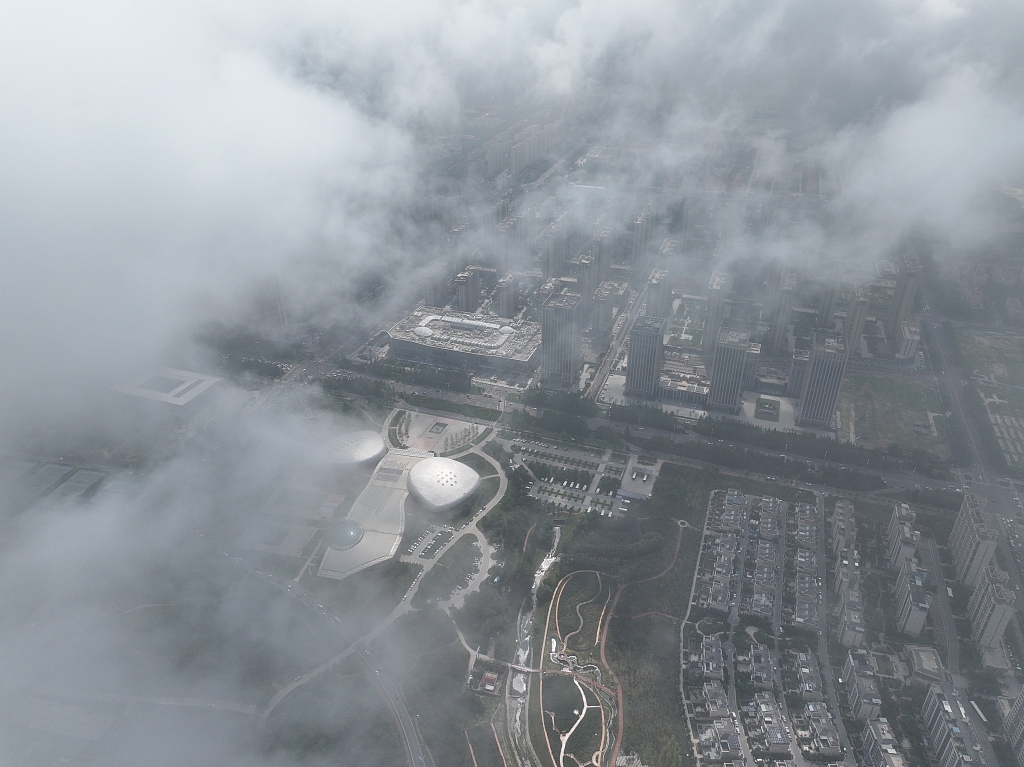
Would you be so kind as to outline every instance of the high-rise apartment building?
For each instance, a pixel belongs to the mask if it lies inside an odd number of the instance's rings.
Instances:
[[[804,382],[796,421],[798,425],[818,429],[829,429],[834,417],[835,404],[842,382],[847,360],[845,343],[841,337],[823,333],[815,333],[809,355],[808,367]]]
[[[958,580],[972,590],[976,586],[984,569],[990,565],[996,548],[997,534],[985,510],[986,500],[970,494],[965,494],[960,511],[954,524],[949,540],[949,547],[955,567]]]
[[[625,393],[653,398],[657,395],[659,380],[663,357],[663,340],[665,320],[655,317],[637,317],[630,331]]]
[[[1004,718],[1003,727],[1004,734],[1019,764],[1024,764],[1024,688],[1023,686],[1012,704],[1008,715]]]
[[[719,332],[724,315],[726,295],[729,287],[729,280],[727,274],[716,272],[712,275],[709,285],[709,291],[702,340],[702,350],[706,355],[715,353]]]
[[[1003,633],[1014,612],[1015,593],[1008,585],[1008,574],[994,566],[988,566],[983,571],[973,592],[968,605],[968,614],[971,624],[972,638],[979,648],[993,649],[998,647],[1002,639]]]
[[[906,503],[896,503],[886,531],[886,546],[887,560],[890,568],[898,573],[906,560],[913,558],[916,554],[921,534],[912,527],[916,519],[916,514]]]
[[[858,288],[853,297],[843,327],[843,334],[851,355],[859,357],[862,336],[870,305],[870,293],[864,288]]]
[[[906,320],[900,324],[899,337],[896,354],[897,359],[913,359],[916,355],[921,339],[921,327],[919,322]]]
[[[573,388],[580,367],[581,349],[581,336],[578,314],[582,298],[578,292],[560,292],[549,295],[542,304],[541,321],[542,332],[541,349],[541,384],[546,387],[567,390]]]
[[[673,316],[673,308],[672,285],[665,270],[653,270],[650,276],[647,288],[647,300],[645,312],[647,316],[669,319]]]
[[[951,685],[945,683],[942,685],[932,684],[927,692],[921,714],[925,729],[929,736],[929,746],[939,767],[978,767],[984,761],[980,758],[983,752],[978,738],[987,736],[983,733],[977,733],[972,722],[967,715],[964,703],[957,700]]]
[[[797,282],[796,275],[790,272],[782,272],[778,299],[778,307],[771,326],[769,346],[770,353],[775,354],[785,353],[788,349],[788,330]]]
[[[886,718],[868,720],[863,732],[862,739],[865,753],[871,767],[904,767],[906,762],[899,750],[900,745],[891,726]]]
[[[919,285],[922,271],[920,260],[914,256],[905,256],[898,275],[893,297],[886,320],[886,332],[890,340],[894,342],[898,342],[900,331],[900,324],[909,318]]]
[[[925,572],[918,564],[914,557],[904,560],[897,580],[896,596],[896,626],[899,631],[911,637],[919,637],[926,620],[931,599],[925,589]]]
[[[759,345],[750,343],[748,331],[723,328],[719,333],[718,341],[715,348],[708,401],[709,407],[735,414],[739,411],[741,397],[745,382],[750,377],[752,367],[755,371],[760,351]]]

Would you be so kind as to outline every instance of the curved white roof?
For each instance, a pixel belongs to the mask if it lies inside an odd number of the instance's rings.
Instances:
[[[379,460],[387,453],[387,447],[382,436],[377,431],[363,430],[342,435],[330,441],[323,447],[321,454],[325,462],[338,465],[350,465]]]
[[[475,470],[463,463],[448,458],[432,457],[420,462],[411,468],[408,477],[408,489],[423,505],[434,511],[447,509],[463,501],[475,492],[481,479]]]

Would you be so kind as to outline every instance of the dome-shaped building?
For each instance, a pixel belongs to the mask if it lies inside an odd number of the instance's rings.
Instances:
[[[448,458],[432,457],[419,462],[409,470],[407,485],[409,491],[419,502],[432,511],[440,511],[450,508],[467,499],[475,492],[481,479],[475,470],[463,463]]]
[[[332,440],[322,447],[319,453],[320,461],[326,464],[337,466],[353,466],[361,464],[376,463],[387,453],[387,446],[383,438],[377,431],[363,430],[342,435]]]

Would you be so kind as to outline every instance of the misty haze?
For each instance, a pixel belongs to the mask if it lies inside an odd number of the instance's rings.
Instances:
[[[1024,767],[1024,547],[1024,4],[1002,0],[703,0],[321,3],[43,3],[0,9],[0,688],[0,765],[491,767]]]

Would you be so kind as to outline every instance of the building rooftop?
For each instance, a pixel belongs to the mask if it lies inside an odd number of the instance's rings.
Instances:
[[[328,545],[317,574],[321,577],[341,579],[374,565],[391,559],[398,550],[405,523],[405,501],[409,491],[409,476],[413,468],[431,458],[431,453],[411,450],[391,450],[378,464],[367,485],[354,502],[347,518],[329,530],[327,536]]]
[[[582,297],[579,293],[573,292],[561,292],[559,293],[553,293],[543,302],[543,307],[566,308],[571,309],[576,307],[582,302]]]
[[[722,328],[719,334],[718,343],[730,346],[740,346],[747,347],[749,340],[749,334],[747,331],[727,328]]]
[[[176,406],[184,406],[222,380],[212,376],[171,368],[158,368],[142,375],[125,385],[113,387],[115,391],[165,403]]]
[[[388,332],[389,338],[419,345],[484,356],[517,360],[526,362],[533,356],[541,342],[541,327],[539,323],[507,320],[489,315],[480,315],[421,306],[392,327]]]
[[[476,471],[464,463],[449,458],[433,457],[418,463],[409,470],[408,481],[408,489],[420,502],[432,510],[438,511],[450,508],[470,497],[477,489],[480,479]]]
[[[663,332],[664,326],[664,321],[660,318],[643,316],[636,319],[631,329],[636,332],[644,332],[657,334]]]
[[[342,435],[330,441],[318,451],[318,457],[322,463],[334,465],[351,465],[380,460],[387,453],[387,447],[383,438],[377,431],[363,430]]]

